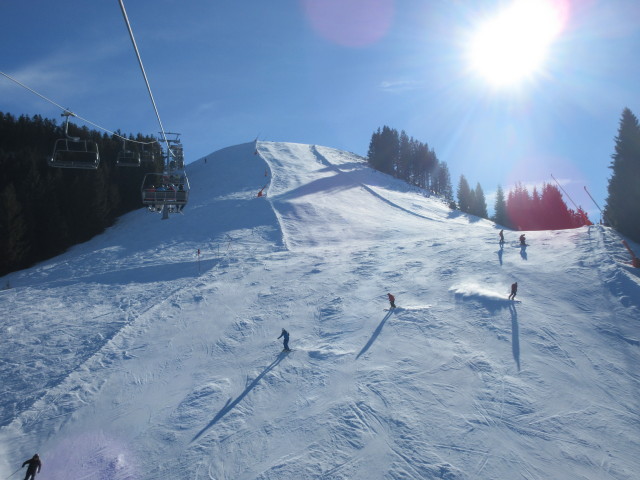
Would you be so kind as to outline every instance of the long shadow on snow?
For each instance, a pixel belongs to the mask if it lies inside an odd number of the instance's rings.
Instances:
[[[385,316],[380,323],[373,333],[371,337],[367,343],[358,354],[356,357],[356,360],[368,350],[377,338],[382,330],[383,326],[393,313],[393,310],[390,310]]]
[[[474,223],[478,222],[484,218],[476,216],[475,215],[460,211],[461,210],[453,210],[448,213],[447,218],[452,219],[457,218],[463,216],[467,217],[469,223]]]
[[[339,163],[337,165],[332,163],[328,160],[326,156],[319,152],[316,145],[311,146],[311,151],[316,158],[324,165],[329,169],[339,172],[351,171],[352,170],[366,171],[367,168],[370,168],[365,161]]]
[[[512,350],[513,356],[517,366],[518,371],[520,371],[520,356],[519,333],[519,327],[516,308],[514,303],[509,304],[509,308],[511,316],[512,328]]]
[[[241,402],[248,393],[256,387],[263,377],[279,364],[288,353],[283,351],[279,354],[277,358],[258,375],[245,389],[235,400],[229,399],[225,405],[216,415],[209,424],[202,429],[192,438],[191,442],[193,442],[201,436]]]
[[[312,181],[306,184],[300,186],[294,189],[283,193],[275,197],[277,200],[288,200],[314,194],[321,192],[331,192],[361,187],[356,178],[356,174],[352,172],[336,172],[336,174],[329,177],[323,177]]]

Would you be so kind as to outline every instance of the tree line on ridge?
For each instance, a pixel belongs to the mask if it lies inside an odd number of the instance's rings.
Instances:
[[[447,163],[439,160],[433,149],[403,132],[384,125],[372,134],[367,157],[369,165],[375,169],[393,176],[441,197],[453,208],[483,218],[489,218],[483,187],[478,182],[475,188],[471,188],[465,176],[461,174],[457,189],[457,203],[454,199]],[[623,234],[640,243],[640,151],[640,130],[638,118],[626,107],[622,114],[612,162],[609,166],[613,172],[608,185],[608,195],[603,217],[605,222]],[[547,230],[577,228],[591,223],[585,211],[579,206],[576,211],[567,206],[559,189],[555,185],[544,183],[540,192],[535,186],[530,194],[527,187],[519,182],[505,195],[501,185],[497,187],[493,215],[490,219],[502,226],[517,230]]]

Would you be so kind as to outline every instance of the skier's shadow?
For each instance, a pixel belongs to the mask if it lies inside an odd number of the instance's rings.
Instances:
[[[519,328],[516,308],[514,303],[510,303],[509,308],[511,316],[512,330],[512,350],[513,356],[517,366],[518,371],[520,371],[520,356],[519,333]]]
[[[214,425],[228,413],[238,404],[242,401],[245,396],[254,388],[256,387],[263,377],[279,364],[282,360],[289,352],[284,351],[279,354],[277,358],[258,375],[235,400],[228,399],[225,405],[216,415],[209,424],[202,429],[192,438],[191,442],[193,442]]]
[[[374,342],[380,333],[387,319],[389,319],[393,312],[393,309],[390,309],[388,313],[387,313],[373,333],[371,337],[365,346],[361,350],[356,357],[356,360],[367,351]]]
[[[496,252],[498,256],[501,267],[503,264],[503,255],[504,251],[503,244],[500,244],[500,247],[498,251]]]
[[[523,244],[520,248],[520,254],[523,260],[528,260],[528,254],[527,256],[526,246],[524,245]]]

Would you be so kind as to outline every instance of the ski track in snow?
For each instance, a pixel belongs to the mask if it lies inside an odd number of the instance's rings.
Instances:
[[[527,232],[529,247],[517,249],[497,246],[497,227],[488,221],[450,211],[441,201],[367,167],[362,157],[326,147],[287,143],[262,142],[229,147],[188,165],[193,187],[186,212],[165,222],[141,209],[125,216],[102,235],[38,266],[7,276],[13,289],[0,291],[0,311],[5,341],[0,344],[0,476],[7,477],[37,450],[43,459],[42,478],[153,479],[475,479],[632,479],[639,468],[638,388],[640,275],[631,267],[618,235],[600,225],[569,231]],[[292,352],[282,353],[280,328],[290,330]],[[517,302],[507,301],[511,282],[519,281]],[[388,311],[387,291],[395,294],[399,308]],[[266,197],[255,196],[266,183]],[[508,242],[518,235],[506,232]]]

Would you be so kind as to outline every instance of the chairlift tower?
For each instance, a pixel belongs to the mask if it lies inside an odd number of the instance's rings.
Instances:
[[[169,213],[180,213],[187,203],[190,189],[184,166],[184,157],[183,148],[179,138],[179,133],[165,132],[164,137],[166,144],[166,151],[163,151],[164,164],[162,173],[148,173],[144,176],[141,192],[143,204],[147,206],[149,210],[162,213],[162,219],[169,219]]]

